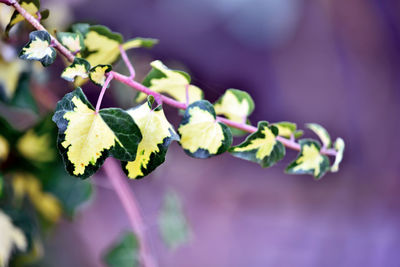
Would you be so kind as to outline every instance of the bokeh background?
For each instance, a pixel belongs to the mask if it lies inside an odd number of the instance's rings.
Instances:
[[[49,0],[42,5],[62,10],[56,19],[104,24],[128,38],[137,36],[158,38],[161,43],[151,50],[137,50],[129,53],[141,78],[149,69],[149,61],[162,59],[167,65],[187,70],[193,78],[193,83],[203,89],[207,99],[214,101],[228,88],[237,88],[249,92],[255,100],[256,110],[250,118],[254,124],[259,120],[277,121],[286,120],[295,122],[300,126],[308,122],[317,122],[326,127],[333,137],[342,136],[346,143],[345,157],[339,173],[329,174],[317,182],[308,176],[288,176],[282,170],[297,154],[289,152],[286,160],[269,169],[225,155],[206,160],[193,159],[185,155],[176,143],[169,149],[166,163],[144,180],[130,182],[143,212],[152,251],[160,266],[227,266],[231,267],[260,266],[400,266],[400,218],[399,213],[400,173],[400,119],[400,1],[394,0],[182,0],[85,0],[61,1]],[[54,266],[103,266],[100,261],[103,251],[130,225],[115,194],[100,174],[93,180],[97,187],[96,196],[73,223],[64,221],[45,248]],[[190,243],[172,252],[161,242],[156,226],[164,192],[171,188],[179,193],[192,231]],[[108,92],[106,104],[127,107],[133,103],[130,90],[114,84]],[[166,108],[167,114],[176,125],[180,122],[176,110]],[[94,100],[98,91],[88,89]]]

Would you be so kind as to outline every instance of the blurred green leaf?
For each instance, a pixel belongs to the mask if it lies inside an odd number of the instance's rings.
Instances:
[[[177,194],[173,191],[168,191],[165,196],[163,206],[159,218],[159,227],[163,240],[167,246],[171,249],[175,249],[184,244],[188,242],[190,238],[190,232],[189,228],[188,223],[183,213],[181,200]]]
[[[81,206],[85,203],[90,200],[93,194],[93,189],[92,185],[89,180],[85,180],[75,179],[67,174],[61,162],[52,168],[47,170],[47,175],[42,177],[43,189],[48,192],[52,193],[60,202],[62,206],[66,216],[73,219],[75,215]]]
[[[139,245],[135,235],[129,232],[123,235],[107,252],[104,258],[104,260],[109,267],[134,267],[139,266]]]
[[[38,107],[36,102],[32,95],[31,91],[30,90],[30,77],[29,73],[22,73],[19,79],[15,94],[11,102],[12,105],[17,107],[30,109],[31,110],[36,113],[38,112]]]

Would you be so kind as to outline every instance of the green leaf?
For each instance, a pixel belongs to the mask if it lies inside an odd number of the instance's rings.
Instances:
[[[150,48],[157,44],[159,41],[156,39],[148,38],[144,38],[138,37],[129,40],[122,44],[122,46],[124,50],[128,50],[133,48],[137,48],[141,47]]]
[[[30,89],[30,83],[31,77],[30,73],[24,72],[20,75],[18,82],[18,86],[17,87],[14,95],[10,102],[9,102],[12,106],[22,108],[29,109],[34,112],[38,113],[38,107],[36,101],[33,96]]]
[[[60,202],[63,210],[69,218],[74,218],[76,214],[80,207],[88,201],[91,197],[93,193],[93,188],[91,182],[88,180],[73,179],[66,173],[64,168],[58,163],[53,166],[49,167],[44,170],[46,176],[42,180],[44,190],[54,195]]]
[[[87,178],[96,172],[103,163],[106,158],[110,155],[117,159],[127,161],[135,160],[138,144],[142,138],[139,128],[128,114],[123,110],[116,108],[103,109],[97,114],[79,87],[76,90],[64,96],[62,100],[58,102],[55,114],[54,113],[53,120],[57,125],[59,129],[58,146],[65,163],[67,171],[72,175],[83,178]]]
[[[139,262],[140,258],[139,251],[139,244],[136,237],[133,233],[128,232],[123,235],[107,252],[104,258],[105,263],[110,267],[139,267]]]
[[[232,135],[228,127],[222,123],[216,121],[216,116],[215,111],[211,103],[205,100],[201,100],[195,102],[188,106],[178,130],[180,137],[180,144],[188,155],[197,158],[206,158],[223,153],[229,148],[232,142]]]
[[[42,21],[48,18],[50,14],[50,13],[49,9],[45,9],[41,11],[40,12],[40,16],[41,16],[40,20]]]
[[[20,1],[19,2],[20,6],[24,9],[31,15],[37,19],[38,18],[37,14],[40,9],[40,1],[38,0],[22,0]],[[11,16],[9,24],[6,26],[5,33],[8,34],[12,27],[16,24],[20,22],[25,20],[25,19],[16,9]],[[46,15],[46,12],[43,14]]]
[[[309,123],[305,125],[307,126],[306,127],[313,131],[320,139],[322,141],[323,147],[328,148],[331,146],[331,139],[329,134],[325,128],[318,124],[314,123]]]
[[[88,77],[88,73],[90,69],[90,65],[89,62],[84,59],[76,57],[75,57],[74,61],[71,65],[64,69],[64,70],[61,75],[62,78],[68,81],[73,82],[77,76],[78,76],[84,79]]]
[[[173,127],[166,118],[161,105],[153,109],[154,97],[149,97],[147,102],[138,107],[127,111],[132,117],[140,129],[143,138],[139,144],[135,161],[126,162],[122,162],[123,169],[129,178],[135,179],[146,176],[154,170],[165,161],[165,157],[170,143],[174,140],[179,140],[179,137],[176,133]]]
[[[339,137],[340,138],[337,138],[334,144],[334,147],[337,153],[335,159],[334,163],[331,168],[331,172],[337,172],[339,169],[339,165],[341,162],[343,158],[343,154],[345,149],[345,143],[343,139]]]
[[[182,245],[186,243],[190,240],[190,232],[188,223],[183,212],[182,206],[182,202],[178,195],[173,191],[168,191],[165,195],[163,204],[162,209],[159,216],[158,223],[162,238],[165,244],[171,249],[175,249]]]
[[[190,84],[190,77],[187,73],[180,71],[172,70],[165,66],[161,61],[158,60],[151,63],[152,69],[143,81],[143,85],[147,86],[149,88],[153,91],[164,94],[168,94],[173,98],[180,102],[187,103],[185,102],[191,103],[203,99],[203,93],[200,88]],[[139,93],[136,98],[136,102],[140,102],[146,99],[146,94],[142,93]]]
[[[99,86],[103,86],[106,80],[106,75],[104,75],[112,70],[112,66],[110,65],[97,65],[90,70],[89,75],[90,80],[95,84]]]
[[[7,120],[0,116],[0,135],[1,135],[11,143],[13,143],[17,140],[16,139],[20,134],[20,132],[15,130],[8,122]]]
[[[94,26],[89,26],[88,30],[84,36],[84,42],[87,52],[86,50],[87,56],[86,54],[85,59],[92,65],[90,66],[95,66],[101,64],[105,65],[114,63],[118,58],[120,54],[119,46],[123,41],[122,35],[113,32],[108,28],[104,26],[96,25]]]
[[[312,175],[317,179],[319,179],[329,170],[330,164],[328,157],[319,153],[321,148],[320,144],[316,141],[311,139],[300,139],[299,143],[301,147],[301,150],[296,160],[295,160],[286,168],[286,172],[292,174],[308,174]]]
[[[61,32],[57,32],[57,38],[60,42],[63,45],[70,51],[73,53],[76,53],[81,51],[85,48],[84,41],[82,34],[78,32],[79,33]]]
[[[275,126],[271,125],[271,127],[266,121],[262,121],[258,123],[258,130],[254,133],[248,136],[244,142],[237,146],[232,147],[229,151],[233,156],[254,162],[258,163],[263,167],[269,167],[273,165],[284,157],[285,153],[285,148],[282,143],[276,140],[276,136],[278,135],[278,130]]]
[[[83,36],[84,36],[88,33],[90,26],[90,24],[86,23],[76,23],[72,25],[72,28],[71,26],[73,32],[81,34]]]
[[[30,40],[24,47],[21,51],[19,55],[20,59],[34,60],[41,61],[42,65],[46,67],[52,64],[56,57],[56,52],[54,48],[50,46],[51,44],[51,38],[49,34],[45,31],[34,31],[29,34],[29,38]]]
[[[278,128],[279,132],[279,134],[278,135],[289,139],[290,138],[293,136],[295,138],[299,138],[303,135],[303,131],[301,130],[297,130],[297,124],[285,121],[283,121],[281,122],[273,123],[272,125],[276,126]]]

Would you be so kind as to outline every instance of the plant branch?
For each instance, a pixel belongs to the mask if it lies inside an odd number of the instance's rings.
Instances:
[[[108,158],[104,165],[104,169],[106,174],[119,198],[128,217],[131,225],[139,241],[140,250],[139,251],[140,255],[140,259],[144,267],[157,267],[156,263],[149,252],[148,247],[146,241],[145,229],[142,217],[136,200],[133,193],[130,189],[129,185],[125,177],[122,175],[120,166],[116,162],[114,158]]]
[[[145,86],[133,80],[129,77],[113,71],[109,72],[113,75],[115,79],[129,86],[134,89],[154,97],[158,104],[165,103],[168,105],[175,107],[179,109],[186,109],[187,105],[185,104],[151,90]],[[29,22],[37,29],[47,31],[40,23],[40,22],[28,13],[14,0],[0,0],[2,2],[11,5]],[[257,131],[256,127],[242,123],[237,123],[221,117],[217,117],[217,120],[226,124],[230,126],[250,133]],[[62,54],[72,63],[74,59],[74,55],[54,38],[55,37],[51,36],[55,48]],[[298,151],[300,151],[301,147],[296,141],[278,136],[277,139],[288,148]],[[322,154],[330,156],[336,156],[337,152],[333,149],[322,148],[321,151]]]
[[[101,91],[97,101],[96,108],[96,114],[98,114],[105,92],[107,89],[109,84],[113,78],[113,74],[112,73],[108,73],[110,74],[107,74],[107,77]]]
[[[119,45],[119,48],[122,58],[126,65],[128,69],[130,74],[129,78],[133,80],[134,79],[136,74],[135,75],[135,70],[130,61],[127,55],[125,49],[121,46],[123,45]]]
[[[113,74],[115,79],[123,83],[136,90],[155,97],[155,99],[160,98],[162,102],[179,109],[186,109],[188,105],[184,103],[175,100],[171,98],[158,93],[151,90],[145,86],[137,82],[130,79],[126,76],[116,72],[110,72]],[[219,116],[217,116],[217,120],[231,127],[245,131],[251,133],[257,132],[257,127],[243,123],[238,123]],[[277,135],[276,139],[282,143],[286,147],[300,152],[301,146],[294,140],[287,139]],[[328,149],[322,148],[321,151],[322,154],[330,156],[336,156],[336,151],[333,149]]]

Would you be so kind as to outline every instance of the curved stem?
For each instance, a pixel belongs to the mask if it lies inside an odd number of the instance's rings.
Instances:
[[[96,114],[98,114],[105,92],[108,87],[109,84],[113,78],[113,74],[111,73],[110,72],[107,76],[106,80],[103,86],[97,101],[96,108]]]
[[[117,163],[114,158],[108,158],[104,165],[104,169],[108,178],[115,190],[129,219],[131,225],[139,241],[140,251],[140,258],[143,266],[148,267],[157,267],[155,260],[151,257],[146,240],[144,223],[136,200],[133,193],[130,189],[129,185],[125,177],[121,174],[121,169]]]
[[[129,78],[134,79],[136,74],[135,71],[135,70],[130,61],[127,55],[125,50],[122,45],[119,45],[119,51],[120,49],[121,56],[128,69],[130,74]]]
[[[141,84],[122,74],[112,71],[109,73],[112,74],[115,79],[121,82],[138,91],[145,93],[145,94],[154,96],[154,97],[158,104],[165,103],[168,105],[175,107],[179,109],[186,109],[188,105],[180,102],[151,90],[145,86]],[[10,5],[14,6],[15,9],[29,22],[37,29],[47,31],[40,23],[40,22],[28,13],[14,0],[0,0],[1,2],[6,1]],[[255,132],[257,129],[256,127],[249,125],[245,123],[237,123],[222,117],[217,117],[217,121],[218,120],[232,127],[251,133]],[[55,48],[62,54],[72,63],[75,57],[75,56],[52,36],[51,37]],[[298,151],[300,151],[300,145],[296,141],[279,136],[278,135],[277,139],[288,148]],[[324,148],[320,150],[322,154],[330,156],[336,156],[337,152],[333,149],[326,149]],[[130,60],[124,58],[124,54],[121,52],[122,56],[129,69]]]

